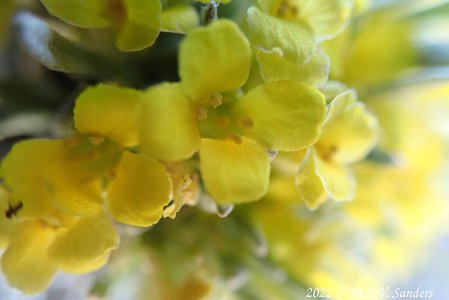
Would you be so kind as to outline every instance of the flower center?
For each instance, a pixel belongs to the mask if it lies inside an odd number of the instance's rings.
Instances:
[[[297,18],[299,14],[299,9],[295,4],[288,0],[281,0],[279,4],[276,8],[275,11],[275,15],[279,17],[284,19],[288,19],[292,20]]]

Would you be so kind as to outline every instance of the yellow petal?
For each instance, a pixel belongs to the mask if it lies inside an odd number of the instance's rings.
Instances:
[[[330,39],[340,33],[346,26],[350,18],[352,6],[352,0],[295,0],[299,9],[300,13],[297,17],[297,19],[311,27],[318,40]]]
[[[190,158],[199,148],[200,141],[200,137],[197,126],[195,107],[181,89],[179,84],[174,84],[164,83],[151,88],[146,92],[142,107],[142,112],[140,118],[140,131],[141,149],[159,159],[165,161],[176,161]]]
[[[17,288],[27,294],[35,294],[41,292],[49,286],[56,271],[56,267],[47,255],[48,248],[52,241],[56,232],[54,228],[50,227],[39,221],[27,221],[20,224],[14,229],[12,241],[5,253],[3,254],[1,264],[2,270],[11,286]]]
[[[180,33],[184,33],[188,32],[193,29],[199,25],[199,18],[197,10],[193,6],[180,4],[181,5],[176,5],[163,10],[161,17],[162,25],[162,30],[164,31]]]
[[[322,159],[343,163],[351,163],[359,161],[364,158],[367,154],[374,146],[378,139],[377,121],[373,114],[368,111],[363,103],[356,101],[356,95],[354,91],[350,90],[337,96],[329,105],[329,111],[323,126],[321,137],[317,145],[317,149]]]
[[[68,213],[83,216],[92,216],[96,215],[103,209],[102,186],[101,177],[93,170],[87,168],[85,160],[81,158],[75,157],[70,153],[70,149],[62,141],[56,146],[59,150],[59,155],[52,160],[45,168],[42,175],[45,180],[45,185],[48,190],[49,200],[58,208]]]
[[[203,181],[207,190],[217,203],[223,204],[249,202],[260,199],[266,192],[268,188],[270,168],[269,158],[263,148],[253,141],[244,137],[239,145],[233,141],[224,141],[208,139],[203,139],[200,148],[200,166]]]
[[[51,222],[55,222],[62,217],[62,213],[57,210],[49,199],[50,198],[46,184],[45,177],[43,173],[55,160],[60,158],[60,152],[61,140],[27,140],[15,144],[11,151],[2,162],[2,175],[6,185],[10,188],[12,197],[16,202],[21,201],[24,205],[15,215],[26,218],[43,218]]]
[[[11,152],[3,162],[2,169],[5,181],[11,191],[15,207],[22,201],[23,207],[15,214],[20,217],[36,218],[44,218],[48,223],[58,224],[72,218],[61,211],[83,215],[93,215],[98,213],[102,208],[101,185],[100,178],[96,173],[85,166],[86,161],[82,158],[73,156],[70,149],[63,140],[29,140],[16,144]]]
[[[9,195],[3,185],[0,185],[0,214],[1,212],[0,219],[0,248],[4,248],[9,244],[10,238],[10,234],[13,227],[13,221],[8,219],[6,215],[6,212],[10,209],[9,202]]]
[[[219,20],[214,22],[209,26],[205,28],[200,28],[190,32],[180,46],[180,75],[183,87],[192,100],[198,103],[208,101],[211,95],[236,89],[242,86],[248,78],[251,60],[251,53],[249,43],[245,36],[233,22],[226,20]]]
[[[321,124],[324,118],[325,110],[325,103],[324,96],[317,90],[300,82],[286,80],[263,84],[247,93],[236,105],[235,110],[235,114],[242,119],[252,120],[251,126],[243,126],[246,135],[255,139],[262,145],[270,149],[285,151],[296,151],[307,147],[311,145],[318,139],[320,131]]]
[[[111,222],[105,216],[97,216],[99,217],[82,218],[68,228],[58,234],[49,249],[49,257],[62,271],[73,273],[85,273],[93,271],[101,267],[107,262],[110,252],[118,247],[120,239]]]
[[[75,127],[80,133],[100,137],[106,137],[124,146],[132,146],[138,144],[137,133],[137,121],[138,111],[142,95],[140,91],[109,85],[98,85],[94,87],[90,87],[83,91],[76,101],[74,112],[74,121]]]
[[[316,155],[314,149],[310,148],[307,153],[304,159],[301,163],[296,176],[295,180],[295,184],[298,191],[301,197],[309,209],[314,210],[318,208],[322,204],[326,201],[328,196],[322,182],[321,178],[317,174],[317,168]]]
[[[160,0],[121,0],[123,3],[124,16],[118,18],[118,20],[111,20],[111,23],[115,23],[115,25],[118,29],[116,39],[117,48],[123,51],[136,51],[151,46],[155,41],[159,34],[161,26],[160,16],[162,7]]]
[[[261,75],[265,82],[280,80],[287,80],[287,79],[300,81],[310,85],[314,85],[318,86],[324,84],[327,80],[329,69],[329,57],[322,51],[318,51],[313,55],[309,61],[301,65],[298,65],[286,59],[277,52],[269,52],[258,50],[256,55],[260,68]]]
[[[258,0],[259,3],[264,10],[275,16],[303,25],[305,25],[312,29],[318,40],[330,39],[342,31],[348,23],[351,14],[352,4],[352,0]]]
[[[40,0],[51,14],[70,24],[81,27],[86,28],[100,28],[109,26],[109,21],[101,16],[94,12],[90,11],[80,3],[80,0]]]
[[[251,39],[254,45],[266,52],[274,52],[294,65],[301,65],[307,62],[314,53],[316,49],[316,45],[311,32],[305,28],[291,22],[273,17],[261,11],[255,7],[248,8],[248,14],[247,18]]]
[[[162,216],[164,206],[168,204],[171,191],[169,179],[164,166],[153,158],[143,154],[133,154],[125,151],[117,171],[117,176],[115,180],[111,182],[108,191],[108,205],[112,215],[117,221],[127,224],[135,226],[147,227],[157,223]]]
[[[316,173],[321,179],[323,183],[325,189],[333,200],[337,201],[352,200],[355,194],[356,183],[353,177],[352,173],[348,167],[333,162],[323,161],[317,155],[316,160]]]

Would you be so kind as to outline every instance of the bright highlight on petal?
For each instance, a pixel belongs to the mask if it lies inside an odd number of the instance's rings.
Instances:
[[[124,146],[135,146],[138,142],[137,134],[138,128],[137,120],[142,93],[132,89],[109,85],[96,85],[98,86],[88,88],[82,92],[76,101],[76,105],[74,111],[74,121],[75,127],[80,133],[90,135],[97,137],[106,137]]]
[[[166,171],[163,165],[150,156],[142,154],[133,154],[129,152],[124,152],[120,163],[116,173],[116,179],[111,182],[108,191],[108,197],[107,201],[111,214],[117,221],[134,226],[145,227],[150,226],[158,222],[163,215],[163,209],[168,204],[171,191],[171,185]]]
[[[252,121],[252,126],[246,126],[245,131],[245,135],[255,139],[265,147],[275,150],[286,151],[294,151],[306,148],[314,143],[319,137],[320,129],[325,113],[325,102],[324,97],[320,92],[313,88],[297,81],[284,80],[264,84],[252,90],[239,100],[235,108],[236,114],[241,118],[250,118]]]
[[[181,44],[179,57],[180,63],[180,74],[182,86],[193,101],[198,103],[207,102],[211,95],[240,88],[247,80],[250,68],[251,58],[251,53],[249,43],[245,36],[233,22],[225,20],[217,20],[207,27],[197,29],[189,33],[189,34]]]
[[[206,189],[218,204],[240,203],[252,201],[260,199],[267,191],[269,182],[270,164],[268,156],[264,149],[250,139],[243,138],[240,144],[228,140],[224,141],[219,140],[205,139],[201,140],[200,155],[200,167],[202,176]]]
[[[111,251],[117,248],[120,240],[111,222],[103,216],[88,218],[81,218],[74,224],[67,229],[63,229],[58,234],[49,249],[49,257],[62,271],[73,273],[85,273],[93,271],[99,268],[106,263]]]
[[[140,131],[141,149],[146,152],[163,161],[176,161],[189,158],[199,149],[200,137],[197,126],[197,122],[195,108],[187,96],[182,90],[179,84],[173,84],[165,83],[151,88],[146,92],[142,106],[142,112],[140,116]]]

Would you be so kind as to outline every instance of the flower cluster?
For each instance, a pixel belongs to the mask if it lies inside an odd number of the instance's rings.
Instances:
[[[158,292],[161,299],[199,299],[208,294],[215,300],[230,283],[213,281],[205,273],[218,277],[225,273],[220,266],[220,256],[230,257],[249,270],[244,290],[257,299],[261,282],[267,291],[283,299],[292,299],[294,292],[280,290],[257,258],[237,254],[254,250],[245,237],[241,238],[233,230],[261,234],[267,245],[254,256],[265,257],[286,270],[292,279],[316,286],[344,286],[347,282],[335,280],[356,273],[361,284],[376,285],[376,275],[363,273],[362,268],[351,263],[341,246],[350,231],[359,228],[374,232],[390,224],[382,214],[384,205],[393,207],[400,222],[390,229],[408,241],[401,244],[391,237],[388,242],[373,245],[371,255],[382,261],[384,251],[397,251],[412,243],[407,228],[421,229],[416,208],[446,207],[425,192],[428,188],[424,178],[439,166],[443,156],[439,136],[426,127],[415,123],[417,114],[403,109],[398,91],[374,94],[367,92],[374,86],[389,80],[412,63],[412,53],[386,71],[380,68],[396,53],[379,52],[371,46],[384,37],[381,32],[359,34],[351,32],[353,19],[366,15],[369,0],[289,0],[227,1],[196,1],[124,0],[40,0],[48,12],[71,26],[60,24],[54,28],[40,19],[39,27],[49,34],[44,48],[34,47],[29,53],[50,69],[76,74],[84,70],[75,62],[100,57],[106,62],[120,58],[113,47],[125,52],[141,50],[159,42],[158,36],[177,34],[177,80],[140,79],[139,84],[126,84],[120,76],[104,78],[78,92],[73,109],[73,129],[45,138],[28,139],[15,143],[0,164],[0,246],[5,247],[0,266],[10,285],[28,294],[38,293],[48,288],[56,272],[87,273],[103,267],[124,237],[121,224],[154,229],[148,237],[160,275]],[[191,244],[180,241],[177,247],[182,254],[175,257],[160,244],[171,243],[189,226],[198,233]],[[209,225],[224,236],[235,234],[235,248],[207,239]],[[204,215],[210,210],[226,217],[235,206],[249,202],[233,221],[212,220]],[[210,266],[190,266],[198,249],[190,250],[192,243],[207,250]],[[232,18],[216,17],[220,5],[236,10]],[[422,145],[430,143],[435,154],[424,160],[420,154]],[[401,26],[391,48],[397,48],[408,33]],[[92,43],[92,36],[104,35],[107,51]],[[417,96],[408,106],[424,111],[427,106]],[[398,17],[378,10],[367,20]],[[24,30],[27,18],[37,17],[21,14],[15,24]],[[329,256],[341,267],[337,272],[322,259]],[[371,52],[380,69],[369,61]],[[404,203],[404,198],[417,204],[411,207]],[[407,138],[412,132],[417,141]],[[197,10],[202,5],[202,19]],[[78,35],[75,42],[68,37]],[[168,217],[174,219],[157,223]],[[414,193],[408,190],[414,184]]]

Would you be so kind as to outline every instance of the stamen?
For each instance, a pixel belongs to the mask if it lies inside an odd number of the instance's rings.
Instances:
[[[230,118],[227,116],[222,116],[217,118],[216,123],[218,127],[222,128],[226,127],[229,123],[230,122]]]
[[[89,136],[88,139],[92,145],[97,146],[98,146],[104,142],[106,138],[102,137]]]
[[[283,18],[294,18],[298,16],[299,12],[299,11],[298,7],[294,4],[293,4],[288,0],[282,0],[278,7],[276,11],[276,15]]]
[[[239,120],[241,127],[242,127],[246,129],[250,129],[254,127],[254,123],[253,120],[249,117],[245,117],[241,119],[240,118],[240,122]]]
[[[236,134],[231,132],[231,133],[228,134],[228,139],[238,144],[241,144],[242,142],[242,141],[241,137]]]
[[[183,191],[189,187],[192,183],[192,180],[190,175],[188,174],[186,175],[184,175],[182,179],[182,185],[181,190]]]
[[[317,147],[318,152],[323,160],[325,161],[329,161],[332,160],[333,157],[336,152],[337,152],[338,148],[332,145],[333,146],[325,147]]]
[[[116,174],[115,170],[110,170],[106,173],[105,177],[106,175],[107,180],[112,181],[116,179]]]
[[[75,147],[79,145],[80,144],[80,140],[79,137],[75,136],[63,140],[64,145],[68,147]]]
[[[220,94],[214,94],[210,97],[209,101],[213,108],[216,108],[222,105],[222,100],[223,96]]]
[[[199,105],[196,108],[196,115],[198,120],[201,121],[206,120],[208,117],[208,110],[205,106]]]

